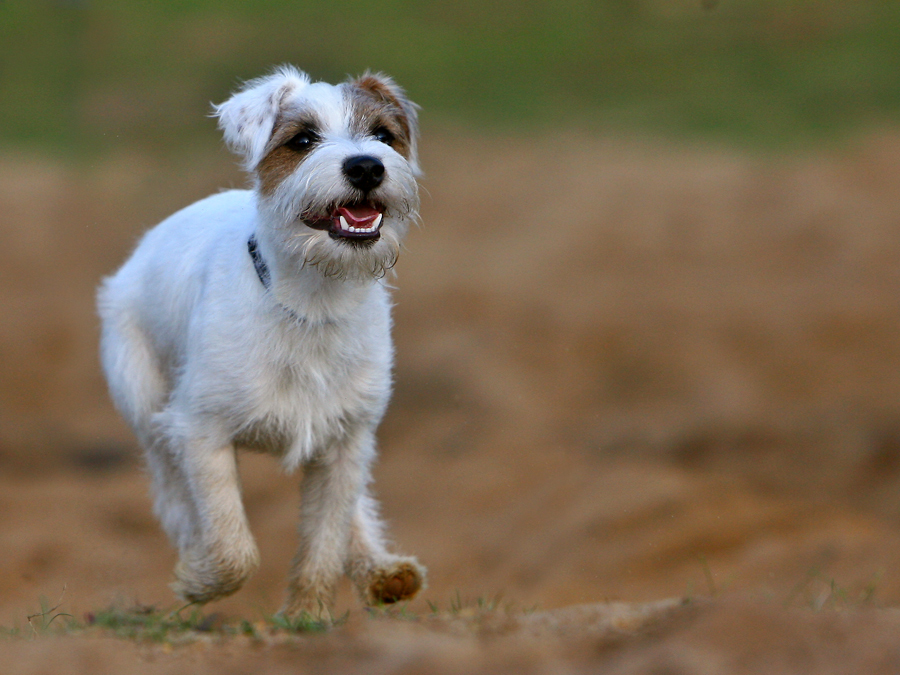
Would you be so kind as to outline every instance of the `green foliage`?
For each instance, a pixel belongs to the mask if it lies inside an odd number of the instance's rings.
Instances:
[[[817,611],[856,608],[875,605],[875,596],[883,574],[882,570],[876,572],[862,588],[855,591],[840,585],[836,579],[824,576],[822,566],[816,565],[807,570],[806,574],[793,588],[783,603],[785,607],[801,606],[810,608]]]
[[[30,627],[32,637],[48,633],[56,621],[56,629],[62,632],[70,629],[75,623],[72,615],[65,612],[59,611],[62,604],[66,591],[65,586],[58,601],[51,607],[48,599],[44,596],[40,596],[39,600],[40,608],[39,612],[26,616],[26,620]]]
[[[115,607],[88,615],[87,625],[111,631],[119,637],[158,642],[191,640],[204,633],[222,636],[244,635],[253,638],[260,638],[264,635],[282,632],[294,634],[323,633],[344,623],[346,616],[329,622],[306,615],[291,618],[280,615],[268,616],[262,621],[254,623],[244,619],[234,622],[225,621],[216,613],[205,615],[197,608],[190,605],[174,611],[161,611],[153,607],[137,606],[123,609]]]
[[[294,634],[313,634],[326,632],[345,623],[349,615],[326,621],[306,615],[290,618],[280,615],[272,615],[255,622],[244,619],[230,621],[216,613],[205,614],[197,607],[191,604],[173,609],[161,609],[149,605],[111,606],[102,610],[85,613],[81,621],[60,610],[62,597],[52,608],[46,598],[40,597],[40,612],[26,616],[27,628],[17,626],[10,628],[0,627],[0,638],[22,638],[35,639],[47,635],[83,633],[87,631],[102,631],[124,639],[161,643],[178,643],[191,642],[203,634],[220,637],[243,636],[259,639],[283,633]]]
[[[455,616],[466,611],[490,613],[501,610],[508,614],[521,612],[528,613],[535,611],[537,606],[523,610],[519,608],[512,602],[503,603],[503,594],[499,593],[492,597],[479,596],[473,599],[463,597],[458,589],[450,599],[445,613],[450,616]],[[439,604],[430,600],[426,600],[432,617],[442,613]]]
[[[213,124],[204,117],[211,101],[222,100],[239,80],[259,75],[275,63],[294,62],[318,78],[334,81],[370,68],[392,73],[425,109],[426,119],[512,131],[578,124],[595,130],[626,129],[769,143],[828,138],[866,124],[897,120],[900,110],[900,4],[890,0],[720,0],[497,0],[489,4],[475,0],[449,2],[285,0],[161,0],[153,4],[128,0],[10,0],[0,3],[0,141],[61,149],[127,145],[149,150],[220,143]]]
[[[318,619],[306,613],[302,613],[298,616],[294,617],[289,617],[279,614],[274,615],[267,620],[273,628],[290,633],[321,633],[329,630],[346,622],[347,615],[330,622]]]
[[[26,617],[29,628],[0,628],[0,638],[26,638],[33,639],[52,634],[76,634],[91,631],[100,631],[124,639],[165,644],[178,644],[189,643],[201,636],[228,637],[242,636],[257,640],[264,640],[277,635],[321,634],[344,625],[349,617],[349,612],[339,617],[328,620],[319,619],[307,614],[291,617],[279,614],[267,616],[257,622],[244,619],[227,620],[217,613],[205,614],[197,607],[191,604],[174,609],[160,609],[151,605],[111,606],[105,609],[86,613],[81,621],[60,610],[65,592],[52,608],[46,598],[40,598],[41,611]],[[463,613],[491,613],[500,609],[501,595],[491,599],[479,597],[474,600],[463,599],[458,591],[443,612],[435,602],[427,601],[431,611],[430,617],[456,617]],[[385,619],[415,622],[422,618],[410,611],[407,603],[366,608],[369,616],[375,619]],[[509,604],[503,608],[507,614],[519,611]]]
[[[119,637],[158,642],[163,642],[201,632],[209,632],[216,627],[216,615],[204,616],[199,609],[193,608],[186,617],[181,615],[188,607],[171,612],[161,611],[152,606],[137,605],[128,608],[114,607],[88,614],[85,618],[87,625],[110,631]]]
[[[226,620],[217,613],[205,614],[196,606],[189,604],[177,609],[161,610],[154,606],[138,605],[123,607],[113,606],[100,611],[86,613],[81,621],[60,610],[63,596],[53,607],[43,596],[40,600],[41,611],[26,617],[28,627],[0,628],[0,638],[15,639],[37,639],[47,635],[80,634],[97,630],[127,640],[165,644],[184,644],[192,642],[204,635],[220,638],[244,637],[264,641],[276,636],[322,634],[346,624],[350,611],[340,617],[325,621],[306,614],[291,618],[278,614],[253,622],[246,619]],[[464,598],[457,589],[444,610],[436,602],[426,600],[430,612],[422,616],[410,611],[406,603],[366,608],[371,619],[410,621],[475,621],[471,625],[477,627],[483,617],[529,615],[538,610],[537,605],[523,609],[510,602],[502,602],[502,593],[492,597]],[[861,589],[853,590],[840,586],[834,578],[824,576],[822,566],[812,566],[782,601],[783,607],[803,607],[815,610],[844,610],[876,605],[874,598],[884,572],[877,572]],[[711,583],[711,572],[703,559],[712,597],[721,597],[721,591]],[[684,598],[683,604],[691,604],[693,600],[690,596]]]

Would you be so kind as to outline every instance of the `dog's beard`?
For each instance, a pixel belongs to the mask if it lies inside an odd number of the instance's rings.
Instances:
[[[346,280],[364,280],[384,277],[396,263],[400,252],[400,240],[393,226],[382,227],[379,239],[375,241],[356,242],[352,240],[333,239],[327,231],[313,230],[297,221],[292,227],[300,230],[287,234],[286,248],[294,259],[299,261],[300,266],[314,266],[323,276]]]
[[[272,217],[270,222],[278,223],[278,236],[285,250],[300,266],[313,266],[326,277],[362,280],[382,277],[396,264],[400,251],[400,243],[410,223],[418,219],[418,186],[408,164],[398,157],[393,159],[385,158],[387,174],[391,177],[370,193],[364,193],[348,186],[340,168],[340,155],[326,146],[306,158],[295,172],[285,178],[271,196],[265,197],[261,205]],[[338,208],[364,204],[374,205],[384,215],[377,236],[361,239],[342,237],[320,224],[330,220]]]

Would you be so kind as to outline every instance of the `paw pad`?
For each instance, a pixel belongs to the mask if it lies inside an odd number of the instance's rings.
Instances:
[[[372,582],[369,589],[370,598],[374,604],[390,604],[405,600],[410,599],[422,588],[422,578],[418,570],[410,564],[401,564],[396,568],[386,571]]]

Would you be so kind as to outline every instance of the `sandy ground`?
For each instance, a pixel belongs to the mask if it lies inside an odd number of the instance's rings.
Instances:
[[[411,233],[396,276],[396,395],[381,431],[376,487],[398,548],[416,554],[430,570],[430,586],[407,612],[428,618],[430,601],[446,609],[459,597],[469,608],[462,619],[368,620],[346,586],[338,603],[351,614],[344,628],[287,642],[205,641],[170,651],[93,636],[0,642],[21,673],[146,672],[293,672],[399,672],[820,673],[892,673],[900,670],[900,501],[900,135],[884,132],[843,149],[785,157],[567,136],[529,142],[426,135],[423,227]],[[43,595],[76,616],[118,602],[173,606],[168,584],[175,557],[153,518],[137,448],[109,403],[97,364],[93,290],[100,277],[122,261],[139,233],[175,209],[242,178],[224,153],[186,159],[175,168],[127,155],[75,168],[32,157],[0,156],[0,298],[5,309],[0,339],[0,626],[23,626]],[[226,616],[256,619],[277,608],[295,541],[296,478],[280,474],[271,458],[247,456],[242,462],[248,513],[262,552],[263,568],[239,594],[210,608]],[[500,611],[478,613],[475,600],[499,598]]]

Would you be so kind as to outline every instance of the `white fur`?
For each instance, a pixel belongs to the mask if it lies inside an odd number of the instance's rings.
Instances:
[[[260,189],[227,191],[190,205],[147,232],[124,267],[103,282],[97,298],[102,322],[101,357],[113,399],[145,448],[155,493],[155,510],[180,555],[174,588],[185,599],[203,603],[237,590],[258,564],[258,553],[242,508],[235,450],[243,446],[276,454],[288,470],[304,466],[300,541],[284,612],[327,613],[337,576],[346,570],[368,602],[393,601],[384,581],[406,586],[408,598],[424,583],[424,570],[413,560],[387,553],[375,504],[367,490],[375,448],[375,431],[389,400],[393,351],[390,336],[390,298],[383,276],[396,259],[401,239],[418,208],[415,147],[408,158],[355,127],[348,92],[351,85],[312,84],[305,74],[286,66],[269,76],[251,82],[215,110],[227,142],[242,158],[251,175],[279,143],[279,129],[302,116],[315,118],[321,141],[268,196]],[[379,241],[367,247],[349,245],[303,223],[300,217],[359,196],[340,172],[343,160],[359,153],[379,158],[385,166],[385,180],[371,192],[386,208]],[[272,276],[269,290],[262,285],[247,249],[253,235]],[[400,112],[415,130],[414,108],[391,80],[381,80],[402,103]]]

